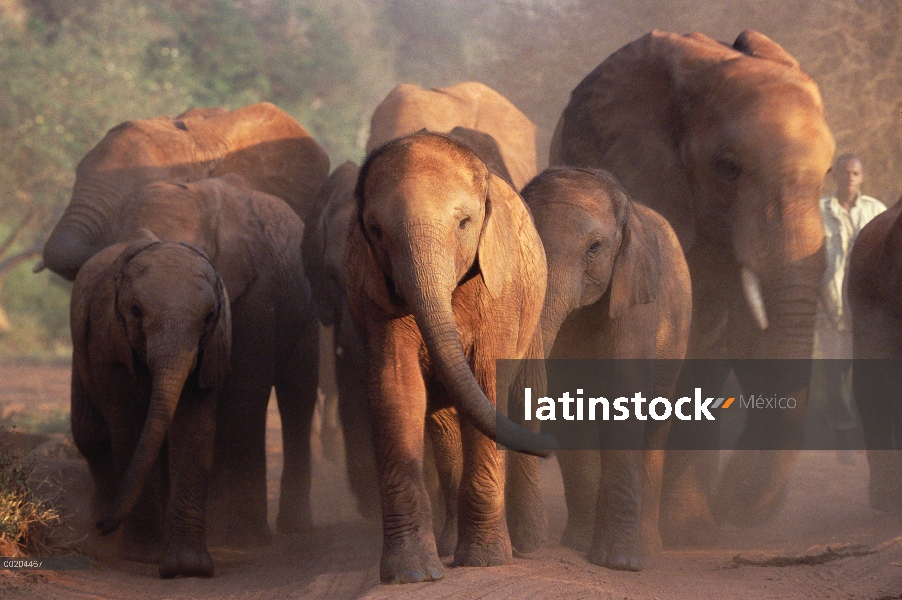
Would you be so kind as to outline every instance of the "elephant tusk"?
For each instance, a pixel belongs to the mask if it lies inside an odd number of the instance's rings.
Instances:
[[[741,273],[741,278],[743,290],[746,301],[759,328],[763,330],[768,328],[768,321],[766,309],[760,287],[760,283],[756,274],[751,270],[742,266]]]

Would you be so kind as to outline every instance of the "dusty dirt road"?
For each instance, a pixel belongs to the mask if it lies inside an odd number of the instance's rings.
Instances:
[[[112,556],[113,539],[99,539],[91,533],[85,509],[90,487],[83,461],[75,457],[38,457],[38,468],[63,483],[56,490],[77,534],[89,536],[78,545],[93,558],[90,571],[46,572],[18,575],[0,570],[0,598],[173,598],[406,598],[484,598],[719,599],[836,598],[879,599],[902,598],[902,523],[870,508],[866,498],[867,467],[861,454],[853,466],[839,465],[832,452],[803,453],[797,465],[788,502],[777,519],[764,528],[748,531],[725,527],[719,540],[707,550],[667,550],[640,573],[615,572],[588,564],[581,554],[557,545],[566,517],[559,471],[554,460],[545,461],[543,484],[552,540],[529,558],[516,558],[513,564],[494,568],[448,568],[440,582],[400,586],[379,586],[380,525],[358,517],[341,469],[315,445],[314,491],[315,532],[301,537],[276,536],[273,545],[252,551],[212,547],[216,568],[215,578],[160,580],[155,566],[119,560]],[[0,419],[34,423],[68,410],[68,367],[0,366]],[[281,460],[278,415],[271,409],[268,436],[271,510],[277,494]]]

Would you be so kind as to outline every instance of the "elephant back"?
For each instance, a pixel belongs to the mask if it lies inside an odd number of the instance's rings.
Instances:
[[[392,90],[376,109],[371,120],[370,136],[366,146],[367,153],[389,141],[424,129],[438,133],[449,133],[456,127],[462,127],[486,133],[495,139],[516,189],[522,188],[537,172],[537,164],[535,143],[536,127],[519,109],[500,93],[479,82],[465,82],[450,87],[427,90],[412,84],[401,84]]]

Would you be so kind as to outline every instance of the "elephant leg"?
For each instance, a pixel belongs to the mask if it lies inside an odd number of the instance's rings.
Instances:
[[[305,325],[292,352],[280,361],[276,371],[275,386],[282,427],[283,455],[283,469],[281,481],[279,511],[276,523],[279,530],[283,532],[303,531],[312,527],[312,516],[310,504],[310,491],[312,475],[311,458],[311,439],[313,415],[317,399],[319,365],[318,358],[318,345],[319,323],[314,321]]]
[[[231,371],[220,388],[217,410],[213,468],[208,505],[208,529],[214,541],[246,547],[267,545],[271,538],[267,514],[266,429],[267,409],[274,380],[275,350],[273,315],[252,316],[263,311],[254,309],[255,303],[264,301],[246,292],[232,307],[232,334]]]
[[[737,443],[738,448],[749,448],[761,444],[775,450],[738,450],[730,454],[724,465],[716,498],[717,518],[744,527],[758,526],[770,520],[784,504],[789,484],[802,442],[807,391],[811,376],[809,361],[783,361],[792,368],[803,366],[794,378],[792,371],[783,371],[784,363],[767,363],[763,368],[760,364],[741,361],[735,366],[736,378],[743,390],[751,390],[761,386],[769,377],[774,376],[774,385],[769,386],[778,396],[795,398],[799,409],[795,410],[759,410],[749,411],[743,431]]]
[[[460,422],[455,408],[449,406],[431,412],[427,417],[426,426],[432,449],[431,453],[437,473],[444,505],[444,516],[442,530],[437,543],[439,556],[450,556],[454,554],[458,539],[458,502],[463,466],[460,426]]]
[[[339,446],[342,435],[339,413],[340,409],[341,386],[337,372],[337,363],[339,359],[335,352],[337,344],[335,340],[336,332],[334,327],[328,327],[319,325],[319,371],[318,375],[319,387],[323,399],[321,419],[318,434],[323,456],[333,462],[337,462],[340,455],[340,450]]]
[[[581,552],[587,552],[590,546],[594,529],[595,513],[601,476],[601,467],[597,451],[583,450],[562,450],[556,452],[564,486],[565,500],[567,508],[567,521],[561,541],[562,545],[567,546]]]
[[[867,451],[867,458],[869,469],[869,502],[873,509],[886,512],[902,512],[902,493],[898,487],[902,482],[896,480],[893,467],[894,457],[900,454],[899,445],[894,439],[899,439],[902,432],[896,410],[886,405],[887,394],[898,389],[896,382],[886,376],[885,370],[890,363],[885,361],[857,360],[854,365],[853,379],[854,397],[861,419]]]
[[[663,546],[659,528],[661,492],[664,462],[664,450],[645,450],[643,460],[644,464],[643,474],[641,508],[642,512],[642,526],[641,533],[643,552],[644,556],[654,556],[662,552]]]
[[[467,420],[461,423],[461,432],[464,465],[459,500],[459,517],[458,542],[454,555],[454,566],[498,566],[512,562],[511,544],[506,524],[504,503],[505,469],[504,451],[497,448],[496,443],[481,433]]]
[[[676,420],[672,422],[667,440],[667,449],[664,459],[661,496],[660,531],[664,545],[677,547],[709,545],[719,534],[719,527],[713,518],[712,507],[714,487],[719,471],[719,446],[720,432],[717,422]],[[674,397],[692,396],[696,386],[704,390],[722,390],[730,370],[728,361],[686,361],[681,372]]]
[[[642,475],[644,468],[644,452],[639,450],[600,450],[601,473],[592,543],[587,554],[587,559],[594,564],[618,570],[640,571],[642,567],[642,547],[640,514],[642,490]]]
[[[164,579],[179,576],[212,576],[215,569],[206,545],[206,500],[213,460],[213,443],[215,434],[216,392],[209,391],[193,397],[183,396],[176,410],[168,437],[170,492],[165,521],[165,541],[163,555],[160,566],[160,574]]]
[[[159,458],[150,472],[144,485],[144,489],[131,512],[122,522],[122,535],[119,539],[119,554],[122,558],[149,563],[158,563],[163,553],[163,514],[165,509],[162,502],[164,483],[162,470],[163,466]],[[120,431],[121,435],[113,433],[113,449],[114,465],[121,482],[135,449],[137,441],[141,434],[141,426],[136,422]],[[167,450],[165,442],[161,455]]]
[[[505,499],[507,523],[513,548],[520,553],[534,552],[547,537],[547,519],[541,493],[540,462],[538,457],[516,452],[507,452],[506,457],[506,474]],[[509,398],[528,387],[536,391],[547,389],[545,383],[545,363],[541,359],[542,355],[541,336],[536,336],[529,360],[523,364],[512,387],[509,388]],[[538,432],[540,428],[540,421],[534,420],[519,423],[531,431]],[[513,413],[508,399],[508,414],[516,417],[520,412]]]
[[[111,434],[102,413],[91,402],[80,381],[74,368],[73,370],[71,401],[71,426],[74,443],[79,451],[87,460],[94,484],[93,517],[97,522],[111,510],[117,489],[118,478],[113,462]]]
[[[426,388],[419,366],[419,345],[406,338],[411,335],[396,320],[384,325],[389,330],[372,335],[371,347],[383,350],[372,357],[373,382],[370,395],[373,431],[378,467],[383,519],[383,547],[380,566],[380,578],[383,583],[410,583],[440,579],[443,575],[432,529],[432,517],[428,495],[423,480],[424,426],[426,411]]]
[[[364,345],[348,316],[342,321],[340,329],[336,332],[335,367],[337,376],[339,416],[343,432],[347,475],[350,487],[356,498],[358,511],[367,519],[377,519],[381,517],[381,507],[379,501],[377,472],[373,447],[373,437],[369,404],[369,393],[367,384],[368,358]]]

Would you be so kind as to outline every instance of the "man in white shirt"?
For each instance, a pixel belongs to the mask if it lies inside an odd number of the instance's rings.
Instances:
[[[843,154],[836,159],[832,171],[837,187],[832,196],[821,199],[820,208],[824,229],[827,266],[822,283],[818,307],[815,355],[826,359],[847,359],[848,363],[821,363],[819,371],[826,398],[828,414],[840,450],[837,455],[839,462],[854,463],[854,455],[841,449],[850,449],[857,422],[853,405],[851,378],[852,340],[851,319],[846,288],[849,254],[860,230],[872,219],[887,209],[883,203],[860,192],[864,177],[862,160],[854,154]]]

